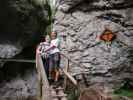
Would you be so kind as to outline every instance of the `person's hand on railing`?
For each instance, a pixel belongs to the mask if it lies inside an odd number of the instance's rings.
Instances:
[[[38,50],[37,49],[37,54],[41,54],[42,53]]]
[[[37,47],[36,52],[37,54],[41,54],[41,52],[40,47]]]

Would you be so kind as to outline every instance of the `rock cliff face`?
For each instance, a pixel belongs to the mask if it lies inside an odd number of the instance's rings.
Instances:
[[[35,48],[29,48],[35,46],[39,40],[41,36],[45,31],[46,27],[49,23],[48,18],[48,8],[49,6],[45,4],[45,0],[0,0],[0,58],[11,58],[19,54],[18,56],[22,58],[23,57],[33,58],[33,49]],[[17,63],[12,63],[14,62],[8,63],[4,63],[4,65],[0,62],[0,99],[3,100],[7,100],[7,99],[11,100],[15,100],[19,99],[24,100],[31,100],[36,99],[37,91],[37,77],[35,69],[33,64]],[[2,64],[3,67],[1,67]]]
[[[33,45],[39,38],[40,36],[44,31],[48,23],[47,24],[48,18],[47,5],[45,6],[42,3],[46,0],[1,0],[0,3],[0,41],[0,57],[3,58],[8,58],[12,57],[21,52],[21,50],[25,47]],[[43,5],[43,7],[41,6]]]
[[[59,5],[57,13],[56,11],[54,26],[54,30],[56,30],[62,38],[62,43],[61,47],[63,52],[67,54],[71,59],[76,61],[78,63],[82,64],[87,67],[86,68],[82,67],[78,67],[77,65],[71,64],[71,68],[70,69],[71,71],[74,75],[82,73],[83,71],[87,72],[86,78],[87,77],[88,84],[91,84],[99,82],[109,86],[112,87],[118,87],[122,85],[125,81],[126,79],[131,80],[133,80],[132,76],[133,74],[133,39],[133,1],[131,0],[59,0]],[[116,38],[111,41],[111,43],[102,41],[100,38],[105,29],[105,26],[109,26],[108,27],[111,31],[115,33]]]
[[[9,100],[7,99],[12,100],[36,100],[37,94],[37,88],[38,86],[37,81],[37,77],[36,72],[29,70],[31,71],[27,71],[25,75],[23,77],[19,77],[18,75],[18,77],[13,79],[10,81],[1,83],[0,86],[0,94],[1,100]]]
[[[57,1],[58,7],[54,20],[55,20],[53,27],[59,34],[62,38],[62,42],[61,47],[62,51],[69,56],[72,60],[87,67],[80,67],[71,63],[71,67],[70,69],[73,75],[74,75],[78,78],[83,78],[79,75],[84,72],[87,79],[88,84],[91,84],[99,82],[112,87],[118,87],[122,85],[126,80],[133,80],[133,47],[133,2],[132,0],[54,0],[53,5]],[[40,37],[43,32],[48,24],[48,9],[47,5],[43,6],[43,2],[45,4],[45,0],[0,0],[0,13],[1,11],[0,18],[0,58],[10,58],[21,52],[23,48],[33,45]],[[115,38],[110,42],[105,42],[100,38],[105,29],[106,25],[111,31],[115,33]]]

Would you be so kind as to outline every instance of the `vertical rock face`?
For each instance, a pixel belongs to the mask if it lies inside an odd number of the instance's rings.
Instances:
[[[37,77],[36,72],[32,71],[34,72],[28,71],[30,72],[26,71],[28,72],[24,75],[26,76],[21,77],[17,76],[19,77],[12,79],[11,81],[4,83],[6,82],[1,83],[0,86],[0,94],[1,100],[8,100],[6,99],[13,100],[29,100],[27,99],[32,100],[36,100],[37,94],[37,86],[38,88]]]
[[[49,5],[45,4],[45,0],[0,0],[0,58],[11,58],[18,54],[23,50],[23,52],[18,56],[20,57],[27,58],[25,55],[31,57],[27,57],[29,58],[33,58],[33,48],[29,48],[35,46],[38,41],[39,40],[41,35],[45,33],[45,29],[49,23],[48,14],[48,9]],[[12,63],[5,63],[3,66],[3,61],[0,61],[0,100],[8,100],[6,99],[13,100],[31,100],[36,99],[37,91],[37,76],[33,64],[19,63],[10,62]],[[31,67],[30,69],[28,68]]]
[[[133,1],[129,0],[75,0],[60,0],[58,10],[55,16],[54,28],[59,34],[62,38],[61,50],[78,63],[82,64],[87,67],[86,68],[75,66],[73,63],[71,66],[71,71],[74,75],[82,73],[82,71],[87,71],[88,75],[87,78],[88,83],[92,84],[93,83],[101,82],[108,85],[112,87],[118,87],[122,85],[125,80],[126,79],[133,80],[132,76],[133,74],[133,54],[132,56],[133,50],[133,10],[132,5],[133,7]],[[116,38],[111,41],[112,42],[107,42],[103,41],[100,37],[104,31],[105,30],[105,26],[109,26],[107,27],[113,32],[114,32]]]
[[[47,6],[45,6],[42,8],[39,2],[46,1],[44,0],[1,0],[0,3],[0,41],[0,57],[4,58],[8,58],[12,57],[21,52],[21,51],[24,47],[33,45],[35,42],[40,36],[43,31],[44,33],[45,28],[47,24],[48,16],[47,10]]]

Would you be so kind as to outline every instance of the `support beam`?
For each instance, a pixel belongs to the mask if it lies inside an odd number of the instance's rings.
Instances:
[[[72,83],[76,86],[78,85],[78,84],[75,78],[69,74],[66,70],[62,69],[64,73]]]

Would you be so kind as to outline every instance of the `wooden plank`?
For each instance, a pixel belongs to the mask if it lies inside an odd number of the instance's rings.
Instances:
[[[66,97],[67,95],[68,94],[65,94],[61,95],[52,95],[52,97]]]
[[[65,97],[63,97],[59,100],[67,100],[67,98]]]
[[[69,68],[69,59],[67,59],[65,69],[66,72],[68,72]],[[64,79],[64,87],[63,85],[64,89],[66,89],[67,83],[67,76],[65,76]]]
[[[60,100],[56,97],[54,98],[52,99],[54,100]]]
[[[76,79],[63,69],[62,69],[64,73],[72,83],[76,86],[77,86],[77,83]]]
[[[38,64],[37,53],[36,56],[36,67],[37,73],[38,83],[37,81],[38,85],[37,92],[38,90],[37,95],[37,100],[41,100],[41,93],[42,95],[41,88],[41,80],[40,67],[39,69]]]
[[[0,59],[0,62],[4,61],[5,62],[21,62],[24,63],[22,62],[29,63],[35,63],[35,60],[22,59]]]
[[[50,89],[49,84],[47,78],[47,77],[43,64],[42,60],[40,55],[36,55],[36,60],[37,58],[36,63],[37,69],[39,72],[38,73],[40,76],[41,86],[41,90],[40,91],[42,92],[40,96],[40,100],[51,100],[50,97],[51,97],[50,94]]]

